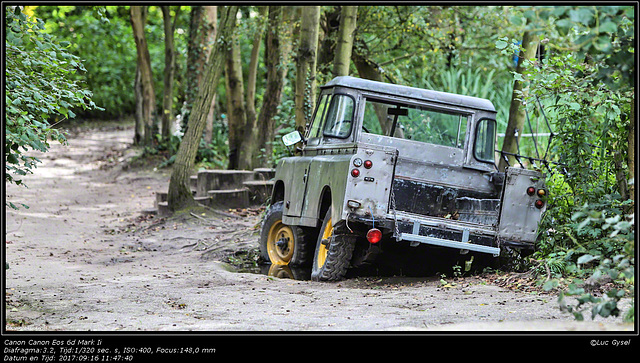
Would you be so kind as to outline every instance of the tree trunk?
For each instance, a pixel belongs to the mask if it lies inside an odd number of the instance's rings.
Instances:
[[[143,98],[140,67],[141,66],[137,65],[134,85],[135,99],[135,120],[134,145],[141,145],[144,137],[144,128],[143,111],[142,102]]]
[[[217,93],[213,98],[211,107],[209,113],[207,117],[204,136],[204,140],[207,145],[212,143],[213,139],[213,126],[215,110],[215,107],[217,99]]]
[[[268,166],[271,161],[272,153],[273,149],[271,143],[274,137],[275,123],[274,117],[277,113],[277,108],[282,99],[282,91],[284,84],[286,73],[286,68],[285,64],[292,44],[285,41],[290,30],[281,26],[287,16],[291,11],[290,7],[276,6],[269,6],[269,17],[266,41],[266,52],[265,67],[267,70],[267,81],[262,106],[257,121],[257,134],[253,162],[254,165]],[[264,153],[259,152],[262,147],[264,149]]]
[[[383,82],[384,80],[383,73],[379,65],[376,64],[365,56],[357,52],[353,52],[352,59],[360,77],[366,79]],[[389,135],[394,121],[388,117],[387,109],[377,104],[374,104],[374,110],[375,112],[384,135]],[[403,130],[399,127],[397,127],[393,136],[401,138],[404,138]],[[367,52],[365,44],[358,48],[363,49]]]
[[[256,136],[257,113],[255,103],[256,85],[258,66],[260,47],[264,32],[264,27],[260,26],[253,35],[253,45],[251,53],[247,78],[245,111],[246,117],[246,126],[244,130],[242,141],[239,146],[238,169],[253,170],[253,162],[252,158],[254,153]],[[262,6],[258,8],[260,18],[267,16],[268,7]]]
[[[213,46],[212,42],[216,35],[216,28],[217,6],[193,6],[191,12],[187,57],[186,89],[185,100],[185,104],[182,111],[182,131],[186,132],[192,107],[201,85],[206,62]]]
[[[516,80],[514,84],[509,114],[509,118],[502,149],[503,152],[508,152],[514,154],[518,152],[518,144],[524,128],[524,122],[526,117],[524,107],[518,99],[519,95],[518,91],[522,91],[523,87],[522,82]],[[524,50],[519,56],[516,72],[520,74],[524,71],[524,66],[523,62],[528,59],[535,57],[538,44],[537,37],[526,30],[523,36],[522,46]],[[508,162],[504,159],[506,156],[501,156],[498,166],[500,171],[504,171],[507,166],[511,165],[513,166],[516,161],[513,156],[507,156]]]
[[[227,116],[229,133],[228,138],[229,151],[228,160],[228,169],[237,169],[239,166],[239,149],[244,130],[246,126],[244,87],[242,69],[240,45],[235,34],[232,39],[232,43],[227,53],[225,67],[225,81],[227,97]]]
[[[144,26],[146,22],[146,9],[140,6],[130,6],[130,16],[137,53],[137,63],[140,71],[142,90],[142,119],[144,126],[144,133],[142,140],[142,145],[150,145],[152,141],[152,135],[154,127],[155,105],[155,95],[153,85],[153,79],[149,52],[144,31]]]
[[[189,125],[180,145],[173,167],[169,185],[168,198],[169,209],[173,211],[184,209],[195,204],[189,185],[190,176],[194,163],[198,148],[213,99],[217,91],[217,87],[223,68],[226,48],[236,23],[237,6],[226,6],[221,8],[220,26],[209,62],[206,67],[202,85],[199,90],[192,108]]]
[[[175,69],[175,50],[174,41],[175,21],[171,23],[170,6],[161,6],[164,24],[165,46],[165,64],[164,79],[163,102],[162,122],[161,125],[162,136],[165,140],[169,138],[171,134],[171,125],[173,121],[173,92]],[[180,6],[177,7],[175,19],[177,20],[179,13]]]
[[[349,75],[349,69],[353,44],[354,33],[356,28],[357,14],[357,6],[343,6],[341,12],[340,21],[340,25],[334,60],[333,76],[336,77]]]
[[[295,103],[296,116],[295,127],[300,133],[304,134],[306,126],[310,121],[315,107],[316,90],[316,71],[317,51],[319,28],[320,6],[306,6],[302,7],[299,45],[296,68]]]

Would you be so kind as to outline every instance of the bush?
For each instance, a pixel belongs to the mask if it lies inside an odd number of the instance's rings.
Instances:
[[[82,88],[75,76],[78,70],[85,70],[79,58],[68,51],[70,42],[58,42],[54,37],[44,33],[44,22],[40,19],[31,19],[22,12],[19,6],[5,8],[6,22],[6,32],[5,45],[6,49],[5,92],[6,107],[5,112],[5,181],[19,185],[24,185],[20,177],[32,172],[39,160],[35,157],[24,154],[30,149],[45,152],[49,149],[49,140],[55,140],[65,144],[66,140],[64,135],[53,127],[49,122],[75,118],[75,114],[71,109],[98,109],[91,99],[92,95],[91,91]],[[12,202],[6,202],[10,207],[18,209]]]

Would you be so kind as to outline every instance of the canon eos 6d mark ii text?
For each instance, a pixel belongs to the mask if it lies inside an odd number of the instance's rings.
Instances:
[[[545,192],[542,175],[535,171],[512,167],[500,173],[495,166],[496,111],[489,100],[348,77],[338,77],[322,87],[313,118],[303,138],[297,131],[284,137],[286,145],[299,145],[297,155],[281,159],[277,165],[270,205],[262,225],[260,248],[262,257],[273,264],[312,265],[312,280],[331,281],[343,278],[348,268],[370,262],[382,252],[392,251],[396,245],[418,246],[423,244],[496,257],[505,247],[533,250],[539,221],[545,209]]]

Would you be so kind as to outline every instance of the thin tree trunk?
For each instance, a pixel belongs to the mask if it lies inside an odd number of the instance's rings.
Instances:
[[[285,15],[290,15],[291,9],[281,6],[269,6],[269,20],[266,41],[266,55],[265,64],[267,71],[267,82],[262,106],[257,121],[257,130],[258,128],[256,147],[253,164],[258,165],[266,166],[270,163],[273,149],[271,143],[274,137],[275,123],[274,117],[277,113],[277,108],[282,99],[282,94],[286,73],[285,61],[291,48],[291,44],[284,41],[291,29],[281,28],[281,23],[286,19]],[[264,153],[260,153],[260,148],[264,148]]]
[[[509,114],[508,124],[506,129],[504,143],[503,141],[502,151],[514,154],[518,152],[518,144],[524,128],[525,114],[524,105],[516,98],[520,97],[518,91],[522,91],[523,87],[522,82],[516,80],[514,84]],[[524,50],[519,57],[516,72],[522,74],[524,65],[523,63],[526,59],[530,59],[534,57],[536,53],[538,42],[537,37],[526,30],[523,36],[522,46]],[[508,165],[512,165],[516,162],[514,156],[507,156],[508,164],[503,155],[499,160],[498,169],[503,172]]]
[[[306,126],[310,121],[315,107],[316,90],[316,71],[317,49],[319,30],[320,6],[302,6],[299,47],[297,56],[296,75],[295,111],[296,118],[295,127],[300,133],[304,134]]]
[[[137,52],[137,63],[139,67],[141,77],[142,93],[142,118],[144,126],[144,133],[142,140],[142,145],[150,145],[152,140],[152,134],[154,130],[155,102],[155,95],[153,85],[153,79],[151,67],[150,57],[144,30],[144,26],[146,22],[146,9],[140,6],[130,6],[130,16]]]
[[[204,9],[205,12],[204,21],[205,28],[207,32],[205,46],[206,61],[208,61],[211,54],[211,50],[216,36],[217,18],[217,6],[205,6]],[[207,144],[211,144],[213,137],[213,126],[217,94],[213,97],[210,110],[207,117],[206,122],[204,139]]]
[[[354,33],[356,28],[357,16],[357,6],[343,6],[341,12],[340,21],[340,25],[336,47],[333,72],[334,77],[349,75],[349,69],[353,44]]]
[[[208,144],[212,143],[213,139],[213,126],[215,110],[215,107],[217,99],[217,93],[213,98],[211,107],[209,113],[207,117],[204,136],[204,141]]]
[[[237,169],[239,166],[239,149],[244,130],[246,126],[244,87],[242,69],[240,46],[237,38],[234,34],[230,48],[227,54],[225,66],[225,81],[227,97],[227,116],[229,133],[228,140],[229,149],[228,162],[228,169]]]
[[[137,65],[134,85],[135,99],[135,120],[134,145],[141,145],[144,137],[144,130],[143,109],[142,102],[143,98],[140,67],[141,66]]]
[[[220,24],[214,47],[206,67],[202,85],[199,90],[192,108],[189,125],[180,145],[173,167],[169,185],[168,198],[169,209],[173,211],[180,210],[194,205],[195,203],[189,187],[189,180],[201,138],[214,96],[216,95],[218,82],[222,72],[227,46],[236,22],[237,6],[224,6],[221,10]]]
[[[238,169],[252,170],[253,166],[253,161],[252,157],[254,153],[256,136],[257,113],[256,110],[256,85],[260,48],[264,32],[264,27],[260,25],[254,34],[253,43],[250,59],[247,79],[245,108],[246,118],[246,126],[244,130],[243,137],[238,154]],[[260,18],[267,16],[268,7],[262,6],[258,8]]]
[[[162,122],[161,125],[162,136],[165,140],[169,138],[171,133],[171,125],[173,121],[173,92],[175,69],[175,51],[174,40],[175,22],[171,22],[170,6],[161,6],[164,24],[165,46],[165,64],[164,79],[163,102]],[[175,19],[178,18],[180,6],[177,7]]]
[[[201,85],[206,62],[213,46],[212,41],[216,35],[216,21],[217,13],[216,6],[193,6],[191,12],[191,17],[189,31],[189,37],[187,55],[186,89],[185,100],[185,104],[182,111],[182,131],[186,132],[192,107]]]

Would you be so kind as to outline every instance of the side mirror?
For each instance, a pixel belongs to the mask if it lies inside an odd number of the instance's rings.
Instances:
[[[282,137],[282,140],[285,146],[290,146],[302,141],[302,137],[298,131],[294,131],[292,132],[287,134]]]

